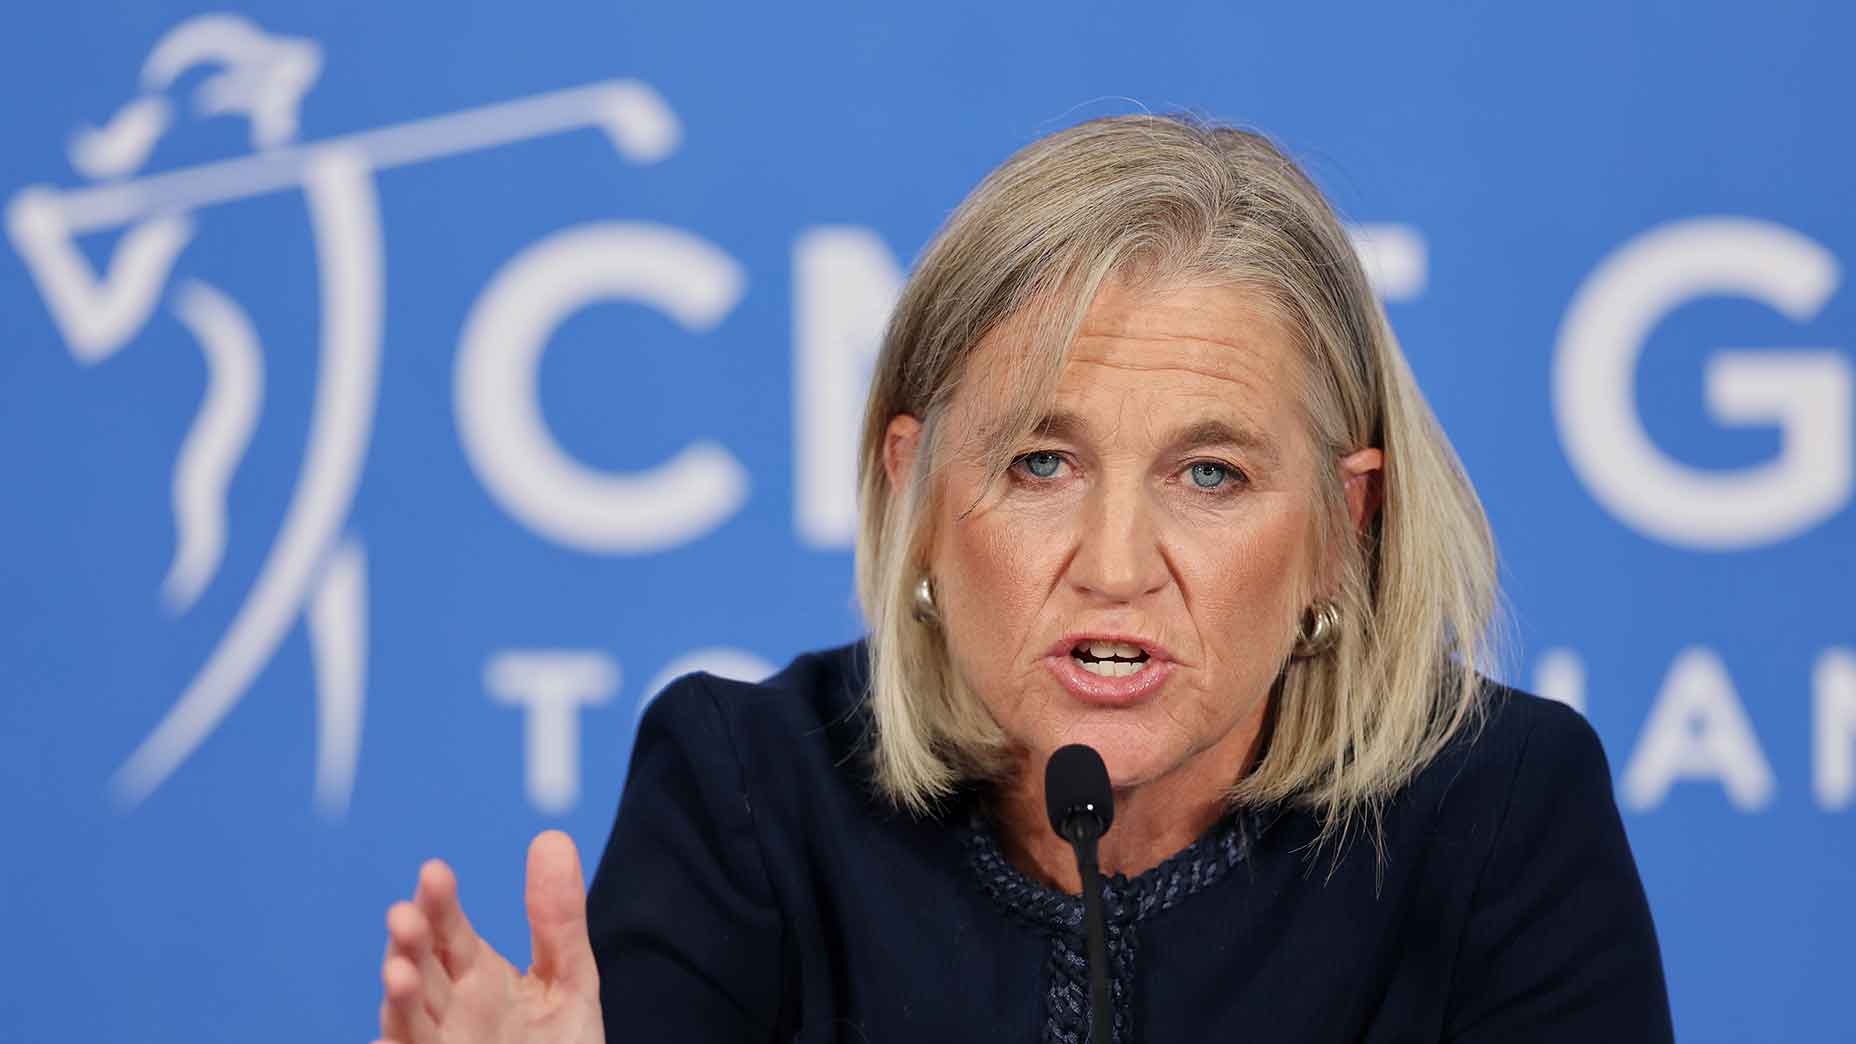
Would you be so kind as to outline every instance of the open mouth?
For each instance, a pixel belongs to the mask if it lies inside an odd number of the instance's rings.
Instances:
[[[1086,671],[1103,677],[1123,677],[1135,674],[1145,668],[1150,661],[1149,655],[1138,646],[1126,642],[1086,640],[1077,643],[1072,649],[1070,655]]]

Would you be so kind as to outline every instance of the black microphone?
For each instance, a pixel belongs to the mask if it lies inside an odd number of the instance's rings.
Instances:
[[[1072,845],[1077,861],[1082,884],[1090,981],[1091,1043],[1110,1044],[1112,1037],[1101,878],[1098,862],[1097,843],[1113,822],[1113,795],[1107,770],[1100,755],[1088,745],[1070,744],[1055,751],[1047,762],[1045,778],[1047,814],[1054,831]]]

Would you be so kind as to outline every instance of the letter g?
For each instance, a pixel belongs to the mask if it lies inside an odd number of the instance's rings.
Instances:
[[[1556,344],[1552,389],[1555,423],[1571,464],[1598,502],[1630,527],[1673,545],[1710,550],[1748,549],[1781,541],[1822,522],[1848,502],[1852,491],[1853,379],[1850,362],[1827,350],[1720,350],[1707,359],[1705,374],[1708,411],[1724,425],[1776,425],[1780,432],[1780,452],[1767,462],[1731,471],[1694,468],[1668,456],[1652,442],[1635,409],[1636,368],[1644,342],[1662,317],[1687,300],[1709,295],[1737,295],[1757,300],[1801,324],[1815,317],[1839,283],[1836,258],[1819,244],[1781,225],[1746,218],[1710,217],[1676,222],[1649,230],[1605,258],[1573,297]]]

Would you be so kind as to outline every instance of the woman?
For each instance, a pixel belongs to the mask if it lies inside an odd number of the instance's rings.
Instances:
[[[932,243],[903,293],[876,370],[864,432],[858,583],[870,637],[852,647],[806,656],[761,686],[688,676],[661,694],[641,724],[616,825],[583,906],[577,853],[562,834],[545,834],[531,847],[528,895],[536,964],[521,976],[468,929],[449,870],[428,862],[413,900],[390,910],[382,1034],[393,1041],[1082,1041],[1089,1017],[1077,863],[1045,818],[1041,768],[1055,748],[1081,741],[1103,754],[1115,791],[1115,825],[1102,840],[1115,1040],[1665,1040],[1672,1036],[1657,944],[1595,734],[1573,711],[1490,684],[1480,675],[1495,594],[1494,552],[1480,505],[1421,397],[1340,224],[1305,175],[1261,136],[1184,120],[1141,116],[1092,121],[1028,146],[985,180]]]

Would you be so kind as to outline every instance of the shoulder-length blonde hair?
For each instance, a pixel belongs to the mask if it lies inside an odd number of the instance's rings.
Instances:
[[[892,315],[874,375],[862,431],[857,584],[869,631],[875,782],[896,805],[925,814],[962,781],[994,777],[1005,769],[1005,739],[978,699],[954,676],[939,628],[914,619],[913,590],[923,574],[936,466],[950,446],[942,425],[963,378],[1011,389],[1006,422],[977,436],[987,464],[1000,473],[1051,397],[1075,330],[1105,279],[1158,287],[1188,280],[1241,288],[1273,306],[1297,341],[1304,365],[1303,412],[1321,460],[1369,446],[1384,450],[1380,510],[1363,534],[1352,527],[1336,468],[1321,468],[1311,540],[1341,567],[1325,578],[1343,619],[1339,643],[1323,655],[1285,662],[1273,699],[1273,726],[1263,758],[1229,793],[1233,802],[1306,806],[1333,832],[1390,796],[1480,713],[1480,677],[1497,591],[1493,542],[1481,504],[1417,387],[1347,234],[1318,189],[1283,152],[1262,135],[1176,116],[1124,116],[1090,121],[1030,144],[989,175],[957,209],[921,257]],[[887,426],[900,413],[922,421],[918,455],[905,488],[892,488],[882,460]],[[969,374],[967,360],[982,338],[1008,320],[1030,334],[1005,373]]]

